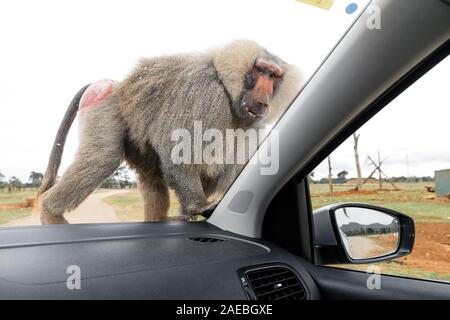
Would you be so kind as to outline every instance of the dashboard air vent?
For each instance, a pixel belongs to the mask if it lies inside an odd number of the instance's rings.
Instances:
[[[255,296],[256,300],[268,301],[283,300],[287,301],[292,300],[306,300],[306,293],[303,286],[295,274],[287,268],[283,267],[269,267],[261,269],[246,272],[246,276],[250,286]]]
[[[192,237],[187,239],[197,242],[208,243],[210,243],[223,242],[227,240],[219,238],[205,237]]]

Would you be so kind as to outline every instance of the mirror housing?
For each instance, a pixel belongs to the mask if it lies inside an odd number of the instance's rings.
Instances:
[[[415,233],[415,228],[413,219],[406,215],[392,210],[377,206],[361,203],[339,203],[320,208],[313,213],[314,233],[314,248],[315,262],[320,265],[333,264],[365,264],[386,261],[401,257],[410,254],[414,245]],[[358,259],[352,258],[345,248],[348,247],[348,240],[342,238],[342,233],[336,219],[336,211],[349,208],[369,210],[390,216],[396,219],[399,231],[397,248],[388,254],[371,258],[363,259]]]

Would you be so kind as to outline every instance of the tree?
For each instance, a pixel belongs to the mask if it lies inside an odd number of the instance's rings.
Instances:
[[[120,183],[120,187],[123,188],[125,188],[131,186],[132,184],[130,180],[129,171],[127,166],[125,165],[121,165],[116,171],[113,176]]]
[[[132,181],[130,177],[129,167],[126,165],[120,165],[113,174],[102,182],[101,187],[103,188],[114,189],[135,187],[136,186],[136,182]]]
[[[117,189],[121,188],[121,186],[118,180],[117,180],[112,176],[102,182],[101,187],[101,188],[112,189]]]
[[[331,158],[332,157],[328,156],[328,181],[330,193],[331,195],[333,192],[333,186],[332,175]]]
[[[379,175],[379,188],[381,191],[382,187],[382,175],[384,175],[389,183],[393,186],[395,190],[398,190],[397,186],[393,183],[383,171],[381,168],[382,165],[386,159],[382,160],[381,160],[380,156],[380,152],[378,150],[378,163],[376,162],[368,155],[368,160],[372,163],[368,165],[372,165],[375,168],[369,176],[363,183],[363,184],[369,179],[370,179],[375,172],[378,171]]]
[[[378,159],[378,164],[379,180],[379,190],[382,190],[383,188],[383,181],[382,177],[381,164],[380,151],[378,150],[377,154],[378,156],[377,161]]]
[[[3,190],[8,184],[4,182],[3,181],[3,180],[5,176],[0,172],[0,190],[3,191]]]
[[[348,176],[348,171],[344,170],[340,172],[337,174],[337,177],[340,179],[344,179],[345,182],[346,178],[347,174]]]
[[[36,172],[32,171],[30,174],[29,179],[30,180],[33,187],[39,187],[41,185],[43,177],[43,174],[41,173]]]
[[[22,183],[17,177],[13,176],[9,179],[8,193],[9,192],[18,191],[20,192],[22,187]]]
[[[358,191],[361,191],[363,187],[362,180],[362,176],[360,163],[358,150],[358,146],[360,135],[355,133],[353,134],[354,140],[354,147],[355,163],[357,175],[357,181],[356,188],[354,188]]]

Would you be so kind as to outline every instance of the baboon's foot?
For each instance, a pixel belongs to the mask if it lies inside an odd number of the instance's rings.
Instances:
[[[61,215],[56,215],[42,214],[41,213],[40,218],[42,225],[53,224],[68,224],[68,221]]]
[[[168,216],[167,221],[196,221],[198,217],[197,215],[176,215],[178,216],[169,217]]]
[[[216,208],[221,200],[215,200],[211,202],[210,202],[203,212],[199,214],[204,215],[205,212],[210,212],[212,213]]]
[[[48,210],[44,209],[44,201],[46,196],[46,192],[35,199],[34,204],[33,214],[40,217],[40,220],[42,225],[53,224],[68,224],[68,222],[61,213],[60,215],[54,214],[49,214],[44,212],[48,212]]]
[[[217,206],[220,201],[221,200],[214,200],[216,201],[208,202],[207,204],[200,207],[196,206],[189,206],[182,210],[181,215],[184,216],[188,217],[205,216],[205,215],[210,216]]]
[[[195,215],[198,216],[202,216],[206,218],[209,218],[212,214],[216,208],[220,201],[221,200],[215,200],[207,205],[202,211]]]
[[[158,217],[146,218],[145,217],[144,222],[154,222],[173,221],[193,221],[197,220],[197,216],[190,216],[179,213],[177,216],[165,217]]]

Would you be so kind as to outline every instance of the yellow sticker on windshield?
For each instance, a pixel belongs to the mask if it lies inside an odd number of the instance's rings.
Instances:
[[[310,5],[324,9],[329,10],[333,4],[334,0],[296,0]]]

